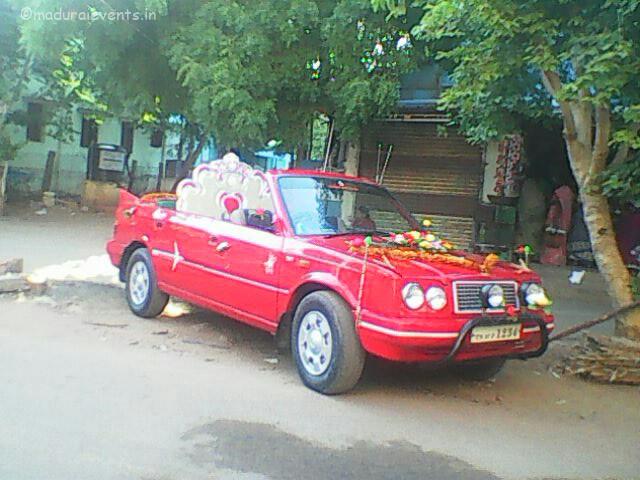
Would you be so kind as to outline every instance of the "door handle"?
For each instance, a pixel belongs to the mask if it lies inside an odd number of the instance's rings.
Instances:
[[[230,244],[228,242],[224,241],[222,242],[220,242],[216,247],[216,251],[221,253],[229,249],[230,248]]]
[[[218,244],[218,240],[219,240],[217,236],[215,235],[211,235],[208,240],[208,244],[214,246]]]

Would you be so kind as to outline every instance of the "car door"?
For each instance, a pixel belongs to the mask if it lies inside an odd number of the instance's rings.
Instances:
[[[221,301],[244,315],[246,321],[271,330],[277,326],[278,320],[276,316],[278,296],[280,292],[279,281],[279,272],[282,262],[283,237],[279,232],[222,221],[216,239],[217,245],[211,248],[217,250],[219,266],[217,274],[224,277],[224,288],[219,292]]]
[[[183,212],[171,212],[167,217],[156,223],[158,234],[162,239],[161,248],[152,249],[152,254],[155,258],[158,266],[158,276],[161,283],[170,287],[178,295],[185,298],[190,298],[194,295],[203,299],[210,298],[212,293],[221,287],[219,278],[211,275],[208,267],[211,262],[207,262],[207,256],[212,256],[211,239],[215,237],[215,220],[195,214]]]

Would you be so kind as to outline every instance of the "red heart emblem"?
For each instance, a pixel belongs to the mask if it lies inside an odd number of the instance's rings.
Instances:
[[[224,193],[219,196],[219,204],[225,209],[227,214],[230,214],[237,210],[242,206],[243,196],[237,193]]]
[[[227,196],[227,197],[223,199],[223,205],[227,212],[228,213],[230,214],[236,210],[240,207],[240,202],[238,198],[234,196]]]

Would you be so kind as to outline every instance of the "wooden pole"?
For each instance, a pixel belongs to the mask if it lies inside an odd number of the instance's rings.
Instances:
[[[385,160],[380,176],[378,184],[382,184],[384,179],[384,178],[388,165],[392,151],[393,147],[393,144],[390,144],[389,147]]]
[[[47,156],[41,188],[41,192],[46,192],[51,191],[52,181],[54,170],[54,165],[56,156],[56,152],[52,150],[49,150]]]
[[[382,143],[378,143],[377,148],[377,159],[376,164],[375,179],[376,183],[379,183],[380,167],[381,156],[382,148]]]
[[[8,173],[8,162],[5,161],[4,163],[0,163],[0,216],[4,216],[5,198],[6,180]]]
[[[331,147],[333,138],[334,128],[335,123],[333,119],[331,119],[331,123],[328,138],[327,146],[325,154],[325,157],[322,170],[325,171],[328,169],[329,160],[331,151]]]

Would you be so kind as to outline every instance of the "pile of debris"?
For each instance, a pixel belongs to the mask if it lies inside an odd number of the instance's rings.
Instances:
[[[563,372],[599,382],[630,385],[640,385],[640,342],[636,342],[622,338],[597,335],[585,335],[583,342],[573,348],[571,353],[563,362]]]
[[[0,260],[0,294],[7,293],[16,293],[28,291],[33,294],[40,295],[44,294],[47,288],[47,284],[46,279],[35,275],[24,276],[23,271],[23,259],[12,259],[4,261]]]

